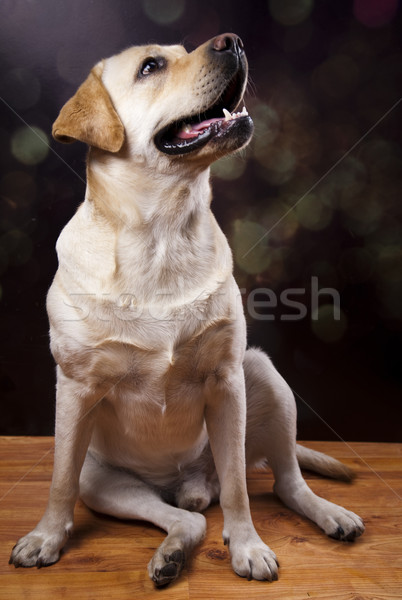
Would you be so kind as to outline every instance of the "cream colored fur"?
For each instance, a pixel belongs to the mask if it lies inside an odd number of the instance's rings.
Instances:
[[[277,558],[256,533],[250,515],[244,469],[264,459],[274,471],[276,492],[287,505],[316,522],[328,535],[350,540],[364,531],[360,517],[316,496],[302,479],[299,464],[339,478],[350,478],[350,472],[335,460],[296,446],[296,411],[292,392],[262,351],[246,348],[246,330],[240,294],[232,275],[232,260],[229,246],[210,209],[209,165],[218,157],[239,147],[237,139],[211,144],[185,156],[169,156],[156,149],[153,136],[164,126],[189,114],[205,111],[218,97],[227,82],[217,56],[211,63],[211,40],[189,54],[181,47],[133,47],[98,64],[73,98],[63,108],[52,130],[60,141],[83,140],[89,144],[86,199],[61,234],[57,244],[59,267],[49,292],[47,305],[50,322],[51,349],[57,363],[57,406],[54,474],[46,512],[36,528],[17,543],[10,560],[17,566],[42,566],[55,562],[73,526],[73,510],[79,492],[89,507],[118,517],[149,520],[169,533],[149,564],[149,575],[160,586],[177,578],[188,554],[205,534],[205,518],[198,512],[219,498],[224,516],[224,541],[229,544],[233,568],[238,575],[264,580],[277,579]],[[138,71],[147,57],[164,57],[165,69],[139,79]]]

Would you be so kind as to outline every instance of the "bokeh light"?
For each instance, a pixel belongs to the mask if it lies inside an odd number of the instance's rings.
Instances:
[[[389,23],[397,13],[399,2],[398,0],[354,0],[353,5],[353,10],[355,18],[367,27],[380,27]]]
[[[348,228],[357,235],[366,235],[376,230],[380,225],[384,207],[382,198],[376,189],[368,187],[360,194],[350,198],[341,199],[340,207],[343,213],[343,221]]]
[[[340,341],[347,331],[348,323],[346,316],[341,308],[340,310],[340,318],[335,320],[334,307],[332,304],[322,304],[312,315],[311,328],[316,337],[322,341],[327,343],[331,343]]]
[[[242,176],[246,168],[247,164],[246,159],[236,155],[223,158],[213,164],[211,170],[212,175],[224,180],[228,181],[237,179]]]
[[[143,6],[145,14],[154,22],[160,25],[166,25],[171,24],[178,20],[184,13],[186,5],[186,0],[169,0],[168,2],[165,0],[143,0]]]
[[[399,243],[394,245],[386,245],[378,247],[376,259],[377,275],[377,279],[380,281],[384,281],[394,283],[402,282],[402,249]]]
[[[261,147],[256,150],[255,154],[263,169],[260,174],[272,185],[282,185],[290,180],[293,176],[297,162],[297,158],[292,148],[283,140],[281,144],[277,143],[271,152],[261,152]]]
[[[342,162],[333,174],[332,178],[336,183],[337,193],[340,203],[340,205],[346,207],[353,198],[365,192],[366,187],[369,182],[369,174],[366,166],[360,159],[354,156],[347,156],[342,161]]]
[[[41,128],[34,126],[32,127],[26,126],[18,129],[14,132],[11,141],[11,151],[14,157],[22,163],[26,165],[35,165],[43,161],[47,157],[49,150],[49,138]]]
[[[273,199],[266,199],[267,208],[263,213],[260,220],[261,223],[269,233],[269,239],[276,244],[281,245],[285,243],[290,243],[292,239],[299,227],[299,222],[296,214],[294,210],[289,210],[292,205],[287,196],[288,204],[280,197],[275,200]],[[296,200],[292,203],[294,204]]]
[[[381,223],[381,227],[377,228],[374,232],[370,233],[365,236],[367,247],[370,248],[372,244],[374,249],[378,245],[391,245],[400,244],[402,237],[402,223],[390,214],[383,216]]]
[[[36,75],[30,70],[23,68],[14,68],[5,72],[0,79],[0,96],[15,110],[25,110],[35,105],[39,101],[41,92],[41,85]]]
[[[359,77],[359,71],[355,62],[351,57],[344,55],[336,55],[331,57],[321,64],[314,72],[312,78],[313,84],[317,90],[323,92],[328,96],[335,99],[343,98],[351,94],[357,86]]]
[[[283,47],[286,53],[297,52],[308,46],[313,34],[313,25],[309,18],[301,23],[288,28],[286,30],[283,43]]]
[[[30,238],[25,232],[17,229],[13,229],[3,234],[0,239],[0,246],[8,257],[9,264],[17,266],[25,264],[30,258],[32,254],[33,248],[32,240]]]
[[[30,174],[23,171],[13,171],[4,175],[0,181],[0,194],[7,202],[10,207],[15,209],[19,209],[30,206],[34,202],[36,195],[36,184],[34,179]]]
[[[290,26],[298,24],[305,20],[311,12],[313,7],[313,0],[269,0],[269,6],[272,17],[279,23],[286,26]]]
[[[253,106],[252,116],[255,130],[253,142],[256,153],[260,152],[263,153],[268,145],[274,142],[280,130],[280,119],[278,114],[275,109],[267,104],[261,102]]]
[[[231,240],[235,261],[238,267],[247,273],[252,274],[256,274],[265,270],[269,265],[271,261],[271,257],[267,247],[267,238],[265,228],[253,221],[237,219],[233,222]]]
[[[267,254],[269,258],[268,270],[265,274],[264,279],[271,287],[275,287],[288,281],[287,262],[288,257],[292,251],[287,247],[271,247],[267,249]]]
[[[297,215],[298,220],[302,226],[309,230],[316,231],[322,230],[328,226],[332,218],[333,211],[330,207],[321,202],[320,197],[314,193],[310,193],[300,200],[295,207],[295,211]]]

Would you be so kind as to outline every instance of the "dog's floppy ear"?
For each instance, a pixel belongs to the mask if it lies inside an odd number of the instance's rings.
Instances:
[[[77,140],[110,152],[118,152],[124,143],[124,127],[101,80],[103,65],[100,61],[91,71],[87,78],[74,95],[62,108],[58,117],[53,125],[52,134],[56,140],[65,143],[71,143]]]

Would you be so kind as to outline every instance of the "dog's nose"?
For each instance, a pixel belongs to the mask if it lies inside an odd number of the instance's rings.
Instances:
[[[244,52],[244,46],[242,41],[240,37],[235,34],[231,33],[225,33],[213,38],[212,43],[212,49],[218,52],[230,52],[239,55]]]

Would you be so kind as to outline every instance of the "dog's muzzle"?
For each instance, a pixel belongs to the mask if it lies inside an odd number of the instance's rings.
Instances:
[[[241,138],[241,145],[251,137],[253,124],[244,106],[241,111],[235,112],[242,100],[246,85],[248,68],[242,41],[236,34],[223,34],[212,39],[205,45],[212,72],[218,71],[225,83],[223,89],[217,89],[216,97],[208,108],[176,120],[155,135],[155,144],[160,151],[172,155],[181,155],[197,151],[213,140],[219,141],[233,136]]]

